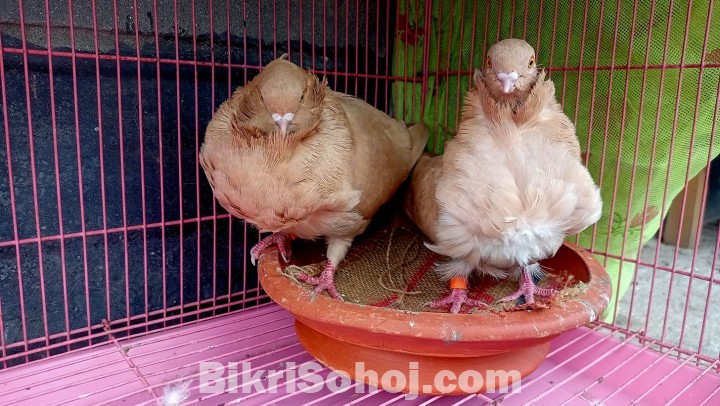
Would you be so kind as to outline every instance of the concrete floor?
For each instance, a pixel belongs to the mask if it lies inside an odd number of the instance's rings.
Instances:
[[[679,249],[675,260],[675,247],[660,243],[659,249],[657,239],[651,240],[642,250],[640,260],[647,263],[656,263],[660,266],[671,267],[688,273],[692,271],[694,276],[711,277],[716,281],[712,284],[707,281],[645,266],[638,266],[634,285],[620,301],[616,325],[627,327],[635,331],[646,331],[648,336],[686,348],[696,350],[700,349],[703,354],[716,358],[720,357],[720,326],[717,322],[717,313],[720,309],[720,258],[715,258],[718,233],[718,223],[708,224],[703,230],[697,255],[694,255],[694,249]],[[703,320],[707,311],[707,319]]]

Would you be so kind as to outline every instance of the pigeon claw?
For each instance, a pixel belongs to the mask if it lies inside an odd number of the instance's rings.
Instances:
[[[453,288],[449,294],[441,298],[431,302],[425,303],[425,306],[437,309],[440,308],[445,308],[450,304],[450,313],[455,314],[459,313],[463,304],[472,308],[483,308],[487,307],[487,304],[477,299],[472,299],[467,296],[467,289],[457,288]]]
[[[535,303],[534,295],[545,296],[552,296],[557,290],[550,288],[541,288],[536,285],[527,271],[523,270],[520,280],[518,289],[512,294],[501,299],[500,302],[505,302],[517,300],[521,296],[523,296],[527,305]]]
[[[311,276],[306,273],[301,273],[295,276],[297,279],[307,284],[315,286],[313,293],[313,297],[321,294],[326,290],[329,296],[335,299],[343,300],[338,291],[335,285],[334,276],[336,270],[331,261],[328,260],[327,266],[319,276]]]
[[[252,248],[250,252],[251,256],[251,262],[254,267],[256,264],[257,260],[265,249],[273,245],[277,245],[284,262],[289,262],[291,255],[291,248],[286,247],[286,243],[290,238],[285,233],[276,233],[262,239],[261,241]]]

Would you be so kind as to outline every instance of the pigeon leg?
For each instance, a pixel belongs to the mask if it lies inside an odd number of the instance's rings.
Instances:
[[[556,289],[546,288],[539,288],[535,283],[527,267],[523,267],[519,283],[519,289],[512,294],[500,300],[502,302],[512,301],[517,299],[521,296],[524,296],[525,302],[527,304],[532,304],[535,302],[534,295],[536,294],[542,296],[550,296],[556,292]]]
[[[331,260],[328,260],[326,267],[322,273],[318,276],[311,276],[305,273],[301,273],[295,276],[297,279],[311,285],[316,286],[313,292],[313,295],[318,295],[325,291],[327,291],[330,296],[336,299],[342,300],[342,299],[338,292],[334,282],[334,275],[336,271],[335,267],[333,265]]]
[[[472,299],[467,297],[467,279],[460,277],[450,279],[450,284],[451,292],[447,295],[434,301],[426,303],[425,305],[434,308],[444,308],[450,305],[450,311],[453,315],[459,313],[463,304],[472,307],[487,307],[487,304],[477,299]]]

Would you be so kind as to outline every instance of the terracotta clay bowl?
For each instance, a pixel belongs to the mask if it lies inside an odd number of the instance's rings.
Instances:
[[[487,371],[518,371],[522,378],[537,369],[549,353],[550,341],[561,333],[577,328],[596,320],[608,304],[611,293],[611,283],[607,273],[591,254],[575,245],[567,243],[561,247],[556,256],[541,263],[551,269],[564,269],[587,287],[582,294],[563,301],[561,306],[552,306],[548,308],[498,313],[453,314],[434,312],[410,312],[387,308],[350,303],[333,299],[323,294],[311,299],[311,290],[283,275],[277,247],[268,248],[261,256],[258,267],[260,282],[271,299],[294,315],[297,335],[304,348],[319,361],[331,369],[345,372],[355,381],[356,362],[363,361],[365,371],[375,371],[378,375],[366,374],[361,381],[375,387],[410,393],[455,394],[467,393],[458,386],[448,392],[434,384],[437,373],[442,370],[454,371],[456,377],[466,370],[479,371],[484,378]],[[380,379],[389,370],[398,370],[410,378],[414,372],[417,379],[406,379],[406,385],[399,388],[396,380],[389,389]],[[501,390],[503,384],[485,381],[477,391]],[[292,255],[304,255],[295,248]],[[318,251],[315,261],[322,260]]]

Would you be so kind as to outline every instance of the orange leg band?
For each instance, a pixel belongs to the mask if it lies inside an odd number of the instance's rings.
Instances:
[[[467,290],[467,282],[466,278],[459,277],[455,277],[450,279],[450,288],[453,289],[462,289]]]

